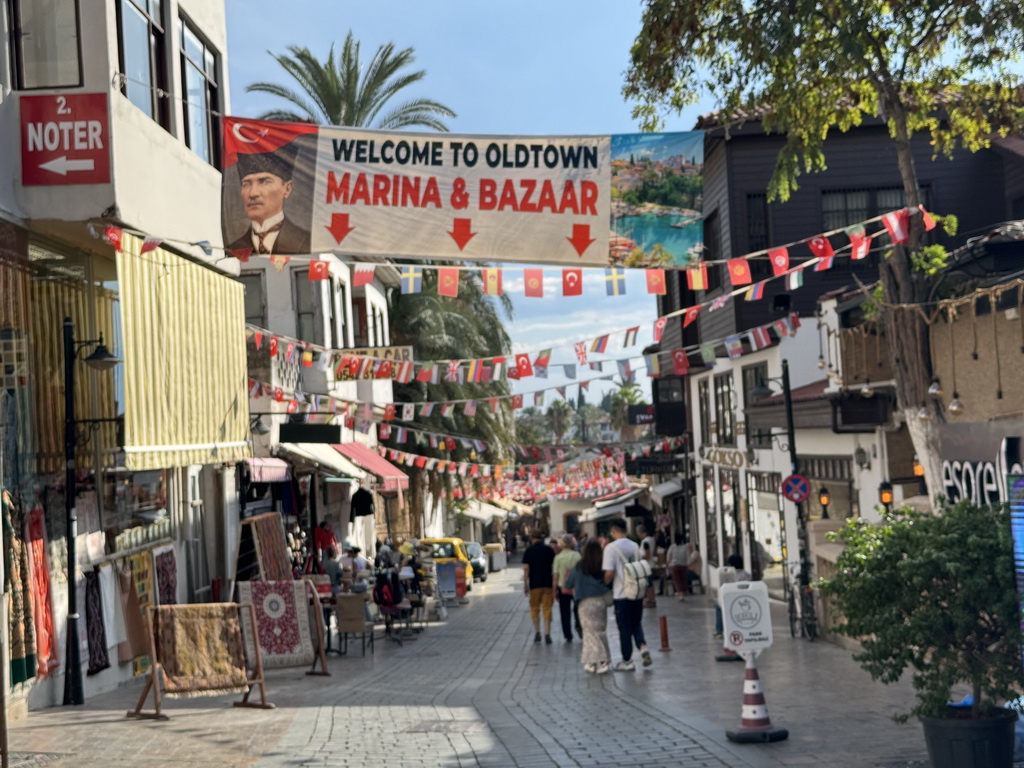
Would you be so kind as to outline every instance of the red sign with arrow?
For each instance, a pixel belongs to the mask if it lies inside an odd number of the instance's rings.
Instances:
[[[108,101],[106,93],[83,94],[72,93],[68,94],[20,95],[20,110],[22,173],[22,182],[24,186],[87,184],[105,184],[110,182],[110,155]]]

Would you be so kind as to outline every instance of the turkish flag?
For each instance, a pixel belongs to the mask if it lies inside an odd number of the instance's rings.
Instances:
[[[375,378],[380,379],[386,379],[391,377],[393,366],[393,362],[389,358],[381,361],[376,370]]]
[[[283,402],[285,398],[283,389],[280,387],[275,387],[273,393],[273,400],[277,402]]]
[[[524,269],[525,297],[543,297],[543,269]]]
[[[313,124],[255,120],[245,118],[223,117],[224,163],[225,168],[235,164],[239,154],[259,154],[272,152],[291,142],[300,135],[319,132],[319,126]]]
[[[562,274],[562,278],[563,296],[577,296],[582,294],[582,269],[563,269]]]
[[[821,234],[808,240],[808,246],[814,255],[822,259],[827,259],[835,254],[829,240]]]
[[[459,270],[455,268],[438,268],[438,274],[437,291],[438,295],[450,297],[458,297]]]
[[[518,354],[515,356],[516,364],[516,368],[520,378],[532,376],[534,373],[529,354]]]
[[[683,324],[683,328],[685,328],[692,324],[696,319],[701,309],[701,305],[697,305],[687,309],[684,315]]]
[[[688,356],[685,350],[679,349],[674,351],[672,355],[673,367],[673,371],[675,375],[686,375],[689,367]]]
[[[322,260],[314,260],[309,263],[308,277],[310,281],[315,281],[326,280],[330,278],[329,262]]]
[[[752,277],[749,263],[746,258],[729,259],[727,263],[731,284],[735,287],[752,283]]]
[[[768,251],[768,255],[773,271],[773,275],[778,276],[784,274],[789,268],[789,262],[788,249],[784,247],[773,249]]]
[[[666,295],[665,270],[661,269],[646,269],[646,276],[647,290],[648,294]]]
[[[655,343],[661,340],[667,322],[667,318],[663,317],[657,319],[654,324],[654,330],[653,334]]]
[[[517,394],[512,396],[512,409],[519,409],[523,407],[523,394]]]
[[[270,357],[276,357],[278,351],[278,347],[279,343],[277,337],[271,336],[269,342],[269,353]]]

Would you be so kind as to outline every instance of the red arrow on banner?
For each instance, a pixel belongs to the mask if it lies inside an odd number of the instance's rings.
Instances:
[[[332,213],[331,224],[326,227],[339,244],[344,240],[349,233],[356,228],[349,226],[349,214],[345,213]]]
[[[463,218],[455,218],[453,221],[453,230],[448,233],[455,241],[458,246],[460,251],[464,249],[465,245],[474,237],[476,233],[471,231],[471,219]]]
[[[595,240],[590,237],[590,226],[585,224],[573,224],[573,234],[571,238],[566,238],[573,246],[577,253],[580,257]]]

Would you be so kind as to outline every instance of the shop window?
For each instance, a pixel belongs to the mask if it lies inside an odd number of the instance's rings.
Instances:
[[[219,166],[218,154],[220,126],[219,116],[218,55],[201,37],[186,20],[181,19],[181,63],[185,132],[185,142],[200,158],[214,166]]]
[[[853,190],[830,190],[822,193],[823,230],[842,229],[868,219],[904,207],[904,197],[903,187],[887,187]],[[919,191],[922,202],[928,209],[930,201],[930,191],[926,186]]]
[[[723,258],[721,245],[720,224],[718,213],[714,212],[705,218],[704,229],[704,247],[702,257],[704,261],[712,261]],[[713,291],[721,287],[723,283],[722,276],[722,266],[717,264],[710,264],[707,271],[708,279],[708,291]]]
[[[732,372],[715,376],[714,381],[715,419],[717,441],[719,445],[735,445],[735,426],[736,420],[733,393]]]
[[[296,321],[296,334],[298,339],[314,343],[319,343],[316,331],[314,299],[314,287],[319,286],[319,282],[310,282],[308,275],[308,270],[295,270],[292,274],[293,279]]]
[[[14,44],[13,49],[15,61],[16,87],[22,90],[75,87],[82,86],[82,73],[79,7],[77,0],[12,0],[11,8]]]
[[[770,247],[769,212],[767,197],[766,193],[750,193],[746,197],[747,237],[747,253],[766,250]],[[750,259],[750,264],[752,279],[756,281],[770,277],[773,273],[770,262],[765,258]]]
[[[127,473],[108,473],[104,489],[105,496],[104,513],[104,528],[111,551],[120,552],[171,536],[171,526],[168,505],[168,473],[165,469]]]
[[[238,279],[243,284],[245,293],[244,303],[246,323],[254,325],[260,328],[267,328],[267,321],[264,282],[264,272],[254,272],[242,273]]]
[[[738,471],[719,469],[720,510],[722,523],[720,528],[722,532],[725,556],[740,553],[737,539],[738,523],[737,487],[739,480]]]
[[[119,51],[122,80],[121,91],[129,100],[163,127],[169,129],[170,123],[167,94],[169,90],[166,60],[166,40],[163,10],[163,0],[120,0],[117,6],[119,30]]]
[[[334,300],[336,307],[335,314],[335,320],[333,330],[335,337],[333,346],[336,348],[343,348],[348,346],[348,330],[347,315],[349,300],[348,286],[345,282],[340,280],[335,283]]]
[[[717,503],[718,499],[714,475],[714,468],[710,465],[703,465],[702,474],[704,481],[705,510],[706,544],[707,550],[704,554],[706,563],[710,566],[718,566],[720,561],[718,556],[719,536],[720,529]]]
[[[744,366],[742,370],[742,384],[745,410],[755,404],[750,392],[768,381],[768,369],[766,361],[752,365]],[[770,434],[766,431],[751,431],[749,423],[749,417],[745,417],[746,428],[745,432],[748,446],[759,448],[768,448],[771,444]]]

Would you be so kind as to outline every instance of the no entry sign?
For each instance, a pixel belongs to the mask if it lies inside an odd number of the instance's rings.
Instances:
[[[24,95],[20,96],[20,109],[22,156],[22,182],[24,186],[43,185],[96,184],[110,183],[110,164],[108,104],[106,93],[77,94]]]
[[[800,503],[806,500],[810,494],[810,482],[803,476],[794,474],[786,478],[782,483],[782,494],[789,500],[795,503]]]

